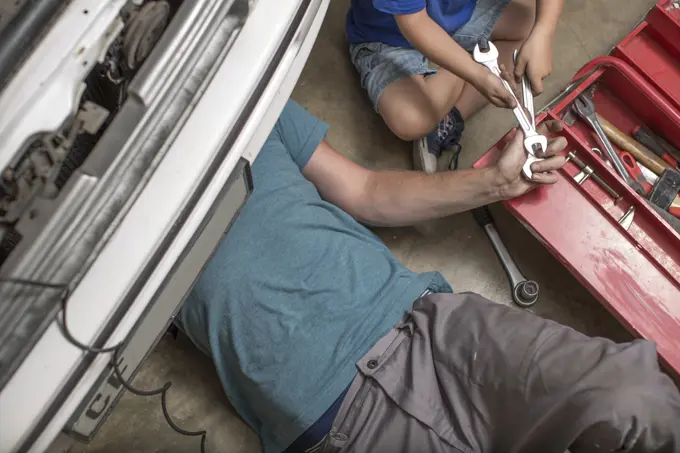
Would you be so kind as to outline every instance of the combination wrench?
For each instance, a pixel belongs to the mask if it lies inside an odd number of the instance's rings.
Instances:
[[[488,208],[489,207],[483,206],[472,210],[472,215],[484,230],[491,242],[493,247],[509,278],[512,290],[512,296],[515,303],[521,307],[528,308],[532,306],[537,302],[539,294],[539,287],[538,283],[532,280],[527,280],[517,266],[498,233]]]
[[[599,140],[605,149],[608,159],[612,164],[614,168],[627,184],[635,190],[639,195],[646,199],[646,193],[642,185],[631,176],[602,128],[597,118],[594,103],[590,98],[582,94],[575,99],[573,103],[573,108],[576,113],[589,124],[596,133]]]
[[[537,161],[544,160],[536,156],[540,152],[545,152],[547,149],[547,138],[536,131],[533,104],[533,97],[528,83],[523,76],[522,82],[524,106],[532,115],[531,119],[528,118],[510,85],[502,76],[498,61],[499,54],[497,48],[489,40],[481,40],[475,47],[473,53],[473,57],[476,62],[485,66],[489,71],[500,79],[506,89],[512,96],[516,103],[516,107],[512,111],[518,123],[524,134],[524,145],[527,155],[527,159],[522,168],[522,173],[526,179],[531,180],[533,173],[531,169],[531,164]]]

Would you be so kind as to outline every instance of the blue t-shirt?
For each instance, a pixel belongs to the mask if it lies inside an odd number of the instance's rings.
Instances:
[[[412,14],[427,8],[428,15],[448,33],[452,34],[470,20],[476,4],[476,0],[352,0],[347,17],[346,27],[349,43],[354,44],[366,42],[380,42],[394,46],[411,48],[411,45],[402,34],[393,15],[400,14]]]
[[[252,167],[254,191],[201,275],[178,315],[178,325],[200,349],[212,357],[222,384],[232,404],[245,421],[260,435],[266,453],[279,453],[291,444],[329,408],[351,382],[356,373],[355,363],[395,324],[428,287],[451,290],[439,273],[415,274],[401,265],[379,238],[339,208],[323,200],[314,186],[300,173],[325,135],[328,127],[293,102],[289,101]]]

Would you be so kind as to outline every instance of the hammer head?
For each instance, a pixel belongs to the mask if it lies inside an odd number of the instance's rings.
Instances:
[[[648,200],[666,211],[670,208],[680,191],[680,172],[671,168],[667,168],[663,172],[649,194]]]

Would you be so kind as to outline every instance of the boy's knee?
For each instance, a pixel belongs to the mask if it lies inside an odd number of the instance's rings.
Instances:
[[[426,135],[433,130],[439,121],[434,114],[428,114],[415,108],[410,108],[388,114],[382,114],[383,118],[388,126],[394,134],[404,141],[411,141],[416,140]]]

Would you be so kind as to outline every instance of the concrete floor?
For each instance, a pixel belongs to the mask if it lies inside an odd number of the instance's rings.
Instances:
[[[348,60],[344,29],[348,0],[333,0],[315,47],[293,95],[298,102],[331,125],[328,139],[338,150],[360,163],[370,167],[411,168],[411,146],[395,138],[372,109],[365,95],[359,87],[357,74]],[[170,413],[184,429],[208,429],[207,451],[229,453],[260,452],[258,437],[239,419],[224,395],[209,360],[201,355],[186,339],[173,340],[166,337],[145,363],[135,382],[139,388],[156,388],[168,380],[175,382],[169,396]],[[457,291],[474,291],[500,303],[511,304],[510,289],[504,272],[487,239],[468,213],[414,228],[382,229],[378,232],[399,259],[415,271],[440,270]],[[492,210],[500,233],[523,272],[541,284],[541,298],[535,309],[536,313],[569,325],[585,333],[624,340],[630,337],[616,322],[540,244],[500,206],[493,206]],[[583,64],[596,56],[608,53],[611,47],[626,35],[653,4],[655,0],[567,0],[554,43],[554,72],[547,82],[545,94],[537,99],[537,109],[553,98]],[[199,439],[180,436],[168,427],[162,417],[159,398],[143,398],[126,394],[93,443],[72,448],[73,453],[164,452],[199,452]],[[467,123],[463,140],[464,154],[461,161],[464,166],[471,165],[513,125],[514,119],[510,112],[487,108]]]

